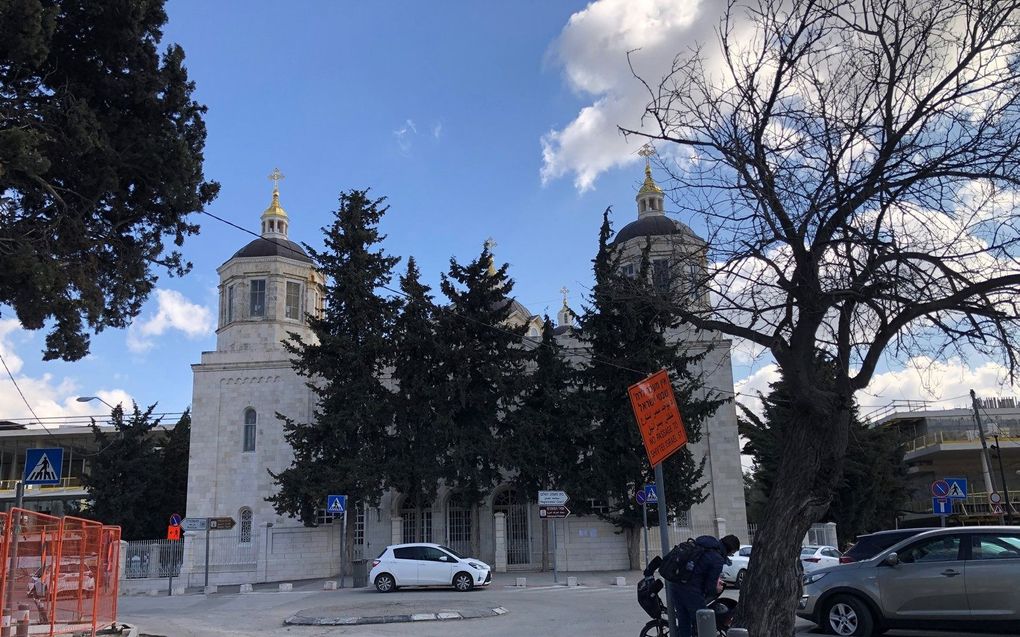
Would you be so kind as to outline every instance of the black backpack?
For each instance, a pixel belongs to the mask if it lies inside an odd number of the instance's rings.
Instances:
[[[687,583],[691,578],[697,563],[705,552],[705,548],[695,543],[693,539],[688,540],[673,547],[663,559],[659,567],[659,571],[663,578],[672,583]]]

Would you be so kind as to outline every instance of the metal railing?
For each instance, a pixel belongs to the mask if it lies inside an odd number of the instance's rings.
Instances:
[[[925,448],[948,444],[961,444],[980,443],[980,435],[978,429],[970,429],[966,430],[960,430],[940,431],[927,434],[905,442],[904,447],[906,452],[918,451]],[[999,430],[999,442],[1020,443],[1020,437],[1003,428]],[[986,441],[992,437],[986,435]]]
[[[952,501],[953,515],[972,516],[993,516],[988,498],[988,494],[983,492],[971,492],[966,499],[956,499]],[[1003,505],[1007,514],[1020,514],[1020,490],[1009,490],[1007,498],[1004,498]],[[909,509],[916,513],[933,513],[931,497],[911,500]]]
[[[32,487],[33,489],[50,490],[76,488],[82,488],[81,478],[77,477],[67,477],[61,479],[60,484],[56,485],[37,485]],[[19,480],[0,480],[0,491],[14,491]]]
[[[160,539],[128,542],[125,565],[125,577],[129,579],[175,577],[179,575],[183,560],[184,542],[179,540],[171,540]]]

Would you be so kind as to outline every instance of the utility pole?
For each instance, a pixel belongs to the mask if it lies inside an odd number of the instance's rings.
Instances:
[[[992,481],[991,476],[989,452],[984,428],[981,420],[978,400],[975,391],[971,388],[970,393],[971,394],[975,420],[978,427],[979,435],[982,448],[982,467],[987,491],[988,495],[994,492],[994,485]],[[1005,524],[1005,508],[1003,508],[1003,513],[1000,517],[1001,524]]]
[[[1008,517],[1011,516],[1010,510],[1014,511],[1009,495],[1009,491],[1002,458],[1002,449],[999,440],[998,433],[993,436],[995,442],[993,446],[996,449],[1004,501],[1004,511]]]

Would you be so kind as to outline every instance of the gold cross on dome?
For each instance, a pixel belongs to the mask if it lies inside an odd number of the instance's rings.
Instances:
[[[281,180],[285,179],[285,177],[278,168],[274,168],[273,172],[267,178],[274,182],[274,190],[278,190],[278,185]]]
[[[491,252],[498,244],[491,236],[485,240],[484,244],[485,248]]]
[[[569,289],[567,287],[563,286],[560,290],[563,296],[563,302],[564,306],[567,306]]]
[[[638,154],[646,159],[646,161],[652,156],[656,154],[654,147],[650,143],[646,143],[637,151],[637,155]]]

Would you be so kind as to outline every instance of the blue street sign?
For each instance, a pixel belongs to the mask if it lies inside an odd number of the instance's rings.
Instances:
[[[655,485],[645,485],[644,492],[647,503],[652,504],[658,502],[656,489]]]
[[[327,498],[326,512],[331,515],[341,515],[345,513],[346,509],[347,495],[328,495]]]
[[[935,515],[944,516],[948,516],[952,514],[952,501],[944,498],[933,497],[933,511]]]
[[[931,493],[933,497],[940,498],[947,498],[950,488],[948,482],[940,479],[933,482],[931,486]]]
[[[647,499],[646,495],[644,490],[640,490],[636,492],[635,497],[638,504],[645,504]]]
[[[968,482],[967,478],[953,477],[948,477],[943,480],[949,485],[949,490],[947,496],[950,499],[966,499],[968,496]]]
[[[23,479],[24,485],[59,485],[61,481],[61,472],[63,452],[63,448],[38,448],[26,450],[26,458]]]
[[[170,516],[169,525],[172,526],[180,526],[182,519],[180,515],[175,513]]]

